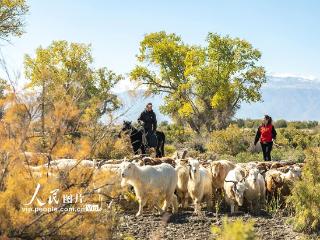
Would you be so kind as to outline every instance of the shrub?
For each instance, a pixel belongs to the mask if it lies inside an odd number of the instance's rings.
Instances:
[[[298,129],[310,129],[315,127],[318,126],[318,121],[293,121],[288,123],[288,126]]]
[[[304,152],[305,151],[294,149],[290,149],[286,151],[286,160],[298,162],[299,163],[304,162],[304,161],[306,157],[306,156]]]
[[[165,149],[164,149],[166,157],[167,156],[173,155],[176,150],[175,146],[173,145],[172,145],[168,144],[170,145],[165,145]]]
[[[296,215],[293,218],[293,222],[295,229],[299,231],[303,231],[308,233],[315,232],[320,232],[320,169],[320,148],[314,148],[306,151],[306,163],[303,169],[302,176],[302,180],[295,183],[292,191],[292,195],[287,198],[288,205],[291,205]]]
[[[274,126],[277,128],[286,128],[287,126],[287,121],[282,119],[281,119],[279,120],[278,120],[274,122]]]
[[[131,146],[129,138],[125,136],[119,139],[109,136],[107,136],[97,144],[94,154],[95,157],[105,159],[117,159],[127,157],[134,154],[133,153],[132,146]]]
[[[283,148],[276,148],[274,147],[271,153],[271,157],[272,161],[277,161],[284,160],[285,158],[286,150]]]
[[[236,161],[236,158],[237,157],[226,154],[220,154],[222,155],[218,155],[217,160],[223,160]]]
[[[246,162],[257,161],[262,161],[262,157],[261,154],[255,153],[246,152],[242,152],[238,154],[237,153],[235,160],[236,158],[236,162],[242,163]]]
[[[31,176],[26,166],[22,163],[22,159],[16,158],[12,159],[8,169],[9,173],[5,180],[5,190],[0,192],[0,238],[9,239],[104,239],[113,239],[116,233],[115,229],[119,220],[116,211],[112,210],[103,209],[97,212],[75,212],[71,211],[65,212],[58,211],[46,212],[33,212],[24,211],[25,204],[29,202],[35,191],[35,187],[37,182],[41,184],[41,188],[38,193],[36,198],[29,207],[36,208],[40,206],[37,198],[44,203],[43,208],[56,207],[58,210],[60,207],[67,208],[72,207],[77,208],[84,207],[84,204],[74,202],[67,204],[62,203],[62,195],[71,195],[82,194],[84,203],[97,203],[99,197],[95,194],[92,194],[93,186],[86,186],[90,181],[91,169],[77,167],[65,174],[66,178],[44,177],[40,177]],[[48,203],[48,198],[50,197],[53,189],[59,190],[57,197],[59,203]]]
[[[215,236],[214,240],[215,239],[220,240],[252,240],[257,239],[256,235],[254,231],[254,221],[251,221],[245,222],[241,219],[238,219],[233,222],[228,221],[228,218],[224,218],[223,221],[222,227],[212,226],[211,231]]]
[[[241,152],[242,152],[246,151],[249,147],[251,142],[253,142],[253,136],[250,136],[249,132],[243,129],[240,129],[238,126],[234,125],[230,125],[229,127],[223,130],[220,130],[212,132],[207,147],[209,150],[215,152],[219,154],[227,154],[235,156],[236,155]]]
[[[261,124],[261,120],[257,120],[247,119],[245,121],[245,127],[248,128],[258,128]]]
[[[184,143],[191,140],[193,132],[192,131],[192,130],[186,127],[186,129],[183,125],[173,124],[162,124],[159,126],[159,130],[165,131],[164,132],[166,136],[166,142],[171,144],[174,143]]]
[[[243,119],[238,119],[233,123],[237,124],[238,127],[241,128],[245,127],[245,120]]]
[[[282,145],[287,145],[290,147],[300,149],[305,149],[310,146],[317,146],[318,142],[318,137],[317,135],[311,134],[303,130],[296,129],[292,127],[289,127],[285,129],[280,129],[277,139],[277,143],[281,144]]]

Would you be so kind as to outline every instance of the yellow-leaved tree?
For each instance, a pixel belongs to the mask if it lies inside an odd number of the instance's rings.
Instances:
[[[112,209],[90,212],[78,210],[89,204],[97,204],[99,199],[94,190],[93,176],[95,168],[76,166],[65,170],[42,167],[38,168],[40,164],[48,164],[56,158],[71,158],[76,161],[94,158],[110,139],[112,132],[105,123],[101,122],[101,117],[105,114],[112,114],[120,105],[119,99],[111,91],[114,85],[122,78],[107,69],[94,69],[92,65],[91,46],[63,41],[52,42],[48,48],[37,48],[35,59],[26,55],[25,64],[26,77],[29,81],[26,87],[19,91],[13,86],[8,85],[3,82],[3,93],[0,103],[3,110],[2,119],[0,123],[0,191],[0,236],[9,238],[44,239],[65,239],[76,238],[99,239],[111,239],[115,233],[114,229],[118,220],[116,213]],[[44,211],[43,209],[55,208],[54,211]]]

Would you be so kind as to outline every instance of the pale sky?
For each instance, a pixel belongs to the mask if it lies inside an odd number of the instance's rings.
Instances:
[[[130,0],[125,1],[81,0],[74,1],[60,0],[34,0],[27,1],[30,7],[30,12],[26,18],[26,33],[20,39],[12,39],[12,45],[1,46],[1,49],[11,69],[23,72],[23,54],[33,54],[35,49],[41,45],[46,48],[53,40],[64,40],[92,44],[94,63],[96,67],[105,66],[120,74],[126,74],[137,64],[135,56],[138,52],[140,42],[146,33],[164,30],[170,33],[173,32],[182,36],[184,42],[191,44],[205,44],[205,39],[208,32],[216,32],[223,35],[229,35],[246,39],[262,52],[261,64],[266,68],[268,74],[302,76],[314,79],[320,79],[319,55],[320,51],[320,1],[314,0],[303,1],[299,0],[252,0],[200,1],[176,0],[149,1],[143,0],[136,1]],[[117,91],[126,90],[130,83],[126,82],[117,87]]]

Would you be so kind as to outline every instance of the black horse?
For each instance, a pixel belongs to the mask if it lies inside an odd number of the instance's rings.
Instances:
[[[134,154],[138,154],[139,149],[141,150],[141,154],[146,154],[146,149],[150,147],[144,145],[143,142],[143,129],[137,129],[133,126],[132,125],[130,121],[124,121],[123,123],[123,127],[120,133],[123,132],[127,134],[129,134],[134,153]],[[164,133],[160,131],[156,131],[157,141],[156,153],[156,157],[164,157],[164,153],[165,135]]]

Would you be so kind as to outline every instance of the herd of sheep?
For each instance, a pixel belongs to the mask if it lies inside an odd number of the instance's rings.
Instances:
[[[300,180],[303,164],[288,162],[260,162],[236,163],[226,160],[210,161],[212,160],[202,161],[192,158],[167,157],[163,158],[139,157],[129,160],[110,160],[98,165],[96,161],[86,160],[79,161],[72,159],[63,159],[51,161],[50,166],[53,176],[55,171],[67,170],[75,166],[93,169],[93,182],[95,186],[95,191],[99,194],[101,201],[105,201],[105,196],[113,198],[123,194],[133,187],[134,193],[139,205],[139,209],[136,215],[139,216],[143,214],[143,209],[146,204],[158,210],[160,214],[167,210],[170,206],[173,213],[185,208],[193,204],[195,214],[200,214],[204,202],[208,209],[212,209],[218,199],[223,200],[230,206],[231,213],[237,212],[239,207],[245,204],[250,211],[257,211],[263,207],[269,199],[275,196],[282,198],[289,195],[294,182]],[[40,176],[49,165],[45,164],[40,166],[29,166],[35,176]]]

